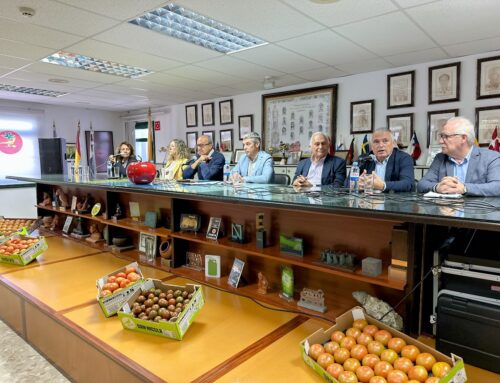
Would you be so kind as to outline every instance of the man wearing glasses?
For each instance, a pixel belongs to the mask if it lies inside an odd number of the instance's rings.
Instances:
[[[210,136],[202,135],[197,139],[197,153],[198,155],[196,159],[191,160],[186,168],[183,172],[183,179],[189,179],[193,178],[195,174],[198,174],[198,180],[208,180],[223,181],[223,170],[225,162],[225,159],[223,155],[213,149],[213,144]]]
[[[420,192],[432,191],[445,194],[458,194],[476,196],[500,196],[500,154],[494,151],[474,146],[475,138],[474,127],[470,121],[463,117],[456,117],[447,121],[439,135],[439,141],[442,151],[434,159],[428,171],[418,184],[416,189]]]

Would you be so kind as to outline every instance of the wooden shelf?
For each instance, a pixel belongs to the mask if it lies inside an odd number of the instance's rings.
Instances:
[[[107,246],[105,242],[105,241],[96,242],[96,243],[88,241],[84,239],[79,239],[67,234],[65,234],[60,230],[51,230],[40,227],[39,230],[40,235],[47,236],[60,236],[85,245],[102,251],[106,251]]]
[[[231,250],[237,250],[253,256],[261,257],[276,262],[283,263],[318,271],[324,273],[343,277],[372,284],[386,287],[401,291],[405,289],[406,283],[402,281],[389,279],[387,269],[384,270],[381,276],[377,277],[370,277],[362,274],[361,269],[352,272],[335,269],[319,263],[318,258],[311,256],[300,257],[285,255],[280,252],[279,246],[272,246],[261,249],[256,248],[255,243],[249,243],[241,244],[230,241],[227,237],[221,238],[216,241],[206,239],[203,234],[198,234],[187,232],[176,232],[171,234],[172,238],[177,238],[192,242],[218,247]]]

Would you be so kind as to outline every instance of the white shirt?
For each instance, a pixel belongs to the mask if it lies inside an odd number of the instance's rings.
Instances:
[[[321,159],[315,162],[311,159],[311,165],[308,172],[307,176],[307,180],[313,185],[321,185],[321,181],[324,162],[326,158],[326,156]]]

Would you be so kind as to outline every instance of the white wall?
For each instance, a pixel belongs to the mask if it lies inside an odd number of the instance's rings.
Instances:
[[[476,77],[477,59],[499,55],[500,51],[468,56],[454,59],[437,61],[414,65],[315,82],[306,83],[289,87],[277,88],[270,91],[243,94],[232,97],[226,97],[198,102],[198,128],[186,128],[185,113],[185,104],[172,106],[172,120],[173,128],[168,137],[177,137],[185,139],[186,132],[197,131],[199,135],[204,130],[215,130],[217,141],[219,141],[219,130],[233,128],[233,137],[235,144],[235,148],[241,148],[241,143],[238,138],[238,115],[254,114],[254,130],[261,133],[262,129],[261,97],[263,94],[338,83],[337,136],[345,145],[349,145],[351,139],[350,130],[350,102],[375,99],[375,128],[386,126],[386,116],[407,113],[414,113],[414,127],[423,151],[417,164],[425,164],[427,151],[427,112],[448,109],[459,109],[459,114],[468,118],[473,122],[475,121],[475,108],[494,105],[500,105],[500,100],[496,99],[476,100]],[[428,105],[428,67],[455,62],[461,62],[460,102],[453,102]],[[401,72],[415,70],[415,107],[405,108],[387,109],[387,75]],[[219,118],[218,101],[233,98],[234,118],[234,124],[219,126]],[[201,127],[201,103],[215,102],[215,126],[209,127]],[[356,143],[359,149],[364,134],[356,136]]]

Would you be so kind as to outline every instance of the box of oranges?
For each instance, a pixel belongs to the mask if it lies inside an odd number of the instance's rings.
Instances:
[[[391,383],[402,382],[445,383],[450,382],[459,383],[467,381],[463,360],[456,356],[449,357],[405,334],[392,328],[369,316],[360,307],[356,307],[337,318],[335,325],[326,330],[320,329],[311,335],[300,343],[303,360],[327,382],[338,383]]]
[[[44,237],[35,237],[17,234],[15,234],[0,241],[0,262],[9,263],[19,265],[25,265],[31,262],[48,248],[47,242]]]

